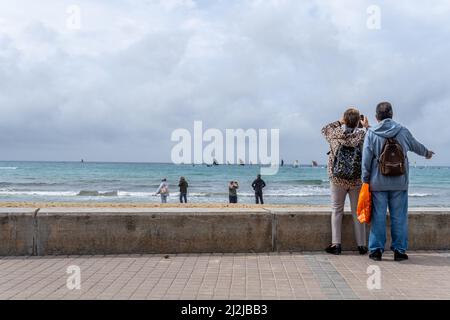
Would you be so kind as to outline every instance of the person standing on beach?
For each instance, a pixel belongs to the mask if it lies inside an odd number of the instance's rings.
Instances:
[[[179,200],[180,198],[180,203],[183,203],[183,199],[185,204],[186,202],[187,204],[187,195],[188,183],[185,178],[186,177],[180,177],[179,185],[178,185],[180,189],[180,193]]]
[[[341,254],[342,249],[341,244],[341,233],[345,202],[348,194],[350,199],[350,203],[353,220],[354,232],[358,250],[361,255],[366,254],[368,250],[366,243],[366,232],[365,225],[360,223],[357,217],[357,208],[359,195],[362,183],[361,176],[362,148],[367,128],[370,126],[366,117],[362,118],[358,110],[354,108],[350,108],[344,112],[342,120],[333,122],[327,125],[322,129],[322,133],[329,144],[330,148],[328,163],[328,173],[330,181],[332,208],[331,222],[332,232],[332,243],[324,250],[328,253],[337,255]]]
[[[369,184],[372,197],[372,213],[369,240],[370,260],[381,261],[385,249],[386,235],[386,221],[387,209],[389,208],[391,224],[391,235],[392,241],[390,249],[394,252],[394,261],[400,261],[409,259],[406,253],[408,246],[408,203],[409,167],[407,152],[411,151],[430,160],[435,154],[416,140],[408,129],[393,120],[393,108],[389,102],[383,102],[377,105],[376,111],[377,125],[369,129],[365,138],[362,163],[362,181]]]
[[[156,192],[157,195],[158,193],[161,197],[161,203],[167,203],[167,199],[169,195],[169,190],[167,180],[168,179],[164,178],[161,183]]]
[[[234,204],[238,202],[237,191],[238,188],[239,190],[239,185],[237,181],[230,181],[228,188],[229,188],[229,203],[234,203]]]
[[[252,186],[252,187],[255,192],[255,196],[256,204],[260,204],[258,203],[264,204],[263,197],[263,189],[266,185],[266,183],[262,179],[260,174],[258,174],[256,179],[253,181]]]

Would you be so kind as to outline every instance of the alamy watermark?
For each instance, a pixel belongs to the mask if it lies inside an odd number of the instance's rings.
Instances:
[[[81,288],[81,268],[76,265],[72,265],[68,267],[67,266],[66,273],[69,274],[69,275],[66,282],[66,287],[70,290],[80,290]]]
[[[366,272],[369,276],[366,282],[367,289],[372,291],[373,290],[381,290],[381,270],[379,266],[375,265],[369,265]]]
[[[171,153],[171,159],[174,164],[222,164],[235,165],[256,164],[261,165],[260,173],[263,175],[274,175],[278,173],[279,167],[279,147],[280,133],[278,129],[256,129],[226,129],[225,133],[219,129],[211,128],[204,131],[203,121],[194,121],[192,132],[185,128],[180,128],[173,131],[171,135],[171,141],[178,143],[173,146]]]
[[[71,30],[80,30],[81,28],[81,13],[82,15],[81,7],[77,5],[71,5],[66,8],[66,12],[68,16],[66,20],[66,27]]]
[[[366,11],[368,16],[367,18],[366,25],[368,29],[373,30],[380,30],[381,28],[381,8],[377,5],[372,5],[368,7]]]

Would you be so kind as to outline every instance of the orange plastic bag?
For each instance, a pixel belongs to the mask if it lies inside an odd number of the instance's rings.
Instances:
[[[372,199],[369,184],[365,183],[362,186],[359,197],[357,211],[358,219],[361,223],[365,223],[370,224],[371,220],[372,208]]]

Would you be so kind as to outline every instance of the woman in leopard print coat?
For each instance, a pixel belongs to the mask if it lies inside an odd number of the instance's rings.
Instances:
[[[326,252],[333,254],[341,254],[341,234],[342,220],[344,213],[345,198],[349,195],[354,225],[354,231],[359,253],[362,254],[367,254],[366,239],[367,241],[365,226],[358,221],[356,212],[360,189],[362,184],[360,178],[353,180],[347,180],[339,178],[333,176],[332,170],[336,154],[340,146],[357,147],[362,147],[368,125],[369,127],[367,118],[361,119],[359,111],[353,108],[349,108],[344,114],[342,120],[331,123],[327,125],[322,129],[322,133],[329,144],[330,148],[328,163],[328,171],[330,182],[332,206],[332,214],[331,218],[332,228],[332,243],[326,248]]]

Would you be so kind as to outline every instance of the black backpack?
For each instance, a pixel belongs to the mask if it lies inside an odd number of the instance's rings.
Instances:
[[[360,146],[354,147],[347,146],[341,145],[336,153],[332,170],[332,173],[334,177],[350,181],[360,179],[362,172],[362,151]]]
[[[379,158],[379,167],[382,175],[387,176],[401,176],[406,173],[405,160],[405,155],[402,147],[394,137],[392,138],[387,138],[383,147],[381,154]]]

